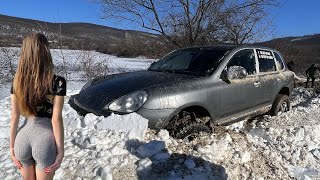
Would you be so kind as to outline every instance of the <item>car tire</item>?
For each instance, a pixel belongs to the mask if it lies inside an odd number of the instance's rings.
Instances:
[[[167,126],[167,129],[172,137],[179,139],[182,139],[190,141],[201,132],[211,133],[211,129],[205,124],[201,122],[197,121],[197,117],[196,117],[195,113],[187,111],[182,111],[172,119],[171,123],[168,124],[171,124]]]
[[[268,114],[272,116],[276,116],[280,113],[278,112],[286,112],[290,110],[290,101],[288,95],[280,94],[278,94],[275,99],[273,103],[272,107]]]
[[[211,131],[210,129],[207,125],[200,123],[192,123],[180,129],[179,128],[175,138],[182,139],[185,141],[191,141],[201,133],[209,133],[210,135]]]

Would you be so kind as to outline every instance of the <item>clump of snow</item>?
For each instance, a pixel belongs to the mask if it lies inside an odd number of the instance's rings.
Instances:
[[[148,158],[144,158],[146,159],[143,159],[138,162],[138,166],[137,171],[144,171],[145,174],[149,174],[147,173],[152,169],[151,164],[152,166],[152,161]]]
[[[245,126],[245,121],[239,121],[241,122],[234,123],[230,125],[226,126],[226,129],[229,129],[234,131],[239,132],[243,130]]]
[[[130,113],[132,114],[124,115],[120,115],[112,114],[106,118],[97,118],[92,114],[87,114],[85,118],[85,119],[89,119],[87,121],[91,122],[98,121],[98,123],[96,123],[96,127],[98,130],[105,129],[126,131],[129,132],[129,137],[140,139],[144,139],[143,138],[148,126],[148,120],[135,113]]]
[[[251,156],[249,152],[247,151],[245,151],[241,156],[241,161],[242,165],[244,163],[250,162],[251,160]]]

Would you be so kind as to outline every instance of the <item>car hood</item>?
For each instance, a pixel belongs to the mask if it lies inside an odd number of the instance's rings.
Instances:
[[[199,76],[190,75],[169,73],[150,71],[137,71],[139,72],[134,72],[118,74],[107,76],[105,78],[95,82],[90,86],[85,89],[80,91],[79,95],[77,95],[76,100],[80,105],[89,109],[102,110],[106,105],[110,103],[114,100],[120,97],[134,92],[138,90],[145,90],[149,88],[156,87],[166,84],[172,84],[180,82],[184,80],[190,80],[198,77]]]

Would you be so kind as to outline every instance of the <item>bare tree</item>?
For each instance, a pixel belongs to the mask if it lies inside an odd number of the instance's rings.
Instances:
[[[67,69],[69,64],[68,65],[67,58],[67,57],[63,50],[64,47],[63,43],[63,39],[61,23],[59,25],[59,44],[58,48],[60,49],[54,49],[54,50],[58,56],[62,61],[59,65],[59,67],[58,71],[60,71],[67,80],[69,80],[68,73]]]
[[[105,58],[97,57],[97,53],[96,53],[92,51],[88,51],[82,50],[78,58],[79,63],[80,67],[78,68],[83,72],[82,77],[89,79],[101,76],[107,76],[110,71],[110,69],[108,63],[108,58]]]
[[[15,48],[13,48],[1,47],[0,50],[0,80],[1,78],[0,82],[8,81],[12,81],[15,74],[15,71],[18,60],[19,52],[20,52],[19,49]]]
[[[265,17],[264,8],[276,5],[277,0],[94,0],[102,4],[102,13],[104,18],[110,18],[116,20],[123,20],[135,23],[141,27],[149,31],[161,34],[170,42],[177,47],[190,46],[202,44],[207,44],[210,42],[220,41],[228,37],[237,36],[235,41],[239,43],[244,42],[248,39],[252,39],[258,31],[254,31],[259,24],[256,22],[261,22]],[[234,23],[238,21],[237,16],[241,15],[240,19],[241,23],[237,25]],[[221,32],[225,33],[219,34]]]
[[[216,22],[219,22],[218,26],[222,26],[218,31],[221,35],[224,42],[235,44],[242,44],[250,42],[259,42],[262,40],[264,40],[272,35],[274,28],[271,17],[268,15],[271,14],[268,9],[271,7],[275,7],[279,4],[274,1],[267,1],[262,0],[255,2],[249,2],[246,6],[242,6],[235,1],[231,2],[226,9],[228,9],[220,14],[220,19]],[[242,7],[240,8],[233,8],[235,7]]]

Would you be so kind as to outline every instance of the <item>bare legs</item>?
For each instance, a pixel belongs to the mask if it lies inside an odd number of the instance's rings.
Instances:
[[[42,170],[36,169],[36,174],[37,180],[52,180],[54,175],[54,172],[49,174],[47,174]]]
[[[34,164],[29,166],[20,168],[20,172],[23,178],[23,180],[52,180],[54,175],[54,172],[49,174],[47,174],[43,171],[35,168],[35,166]]]
[[[33,163],[32,165],[25,167],[20,168],[20,172],[23,178],[23,180],[36,180],[35,166]]]

